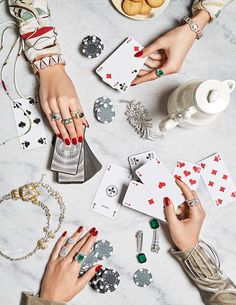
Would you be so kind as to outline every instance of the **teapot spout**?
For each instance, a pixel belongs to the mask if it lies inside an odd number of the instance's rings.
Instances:
[[[226,85],[229,90],[230,94],[235,88],[236,84],[234,80],[226,80],[224,81],[223,81],[225,85]]]

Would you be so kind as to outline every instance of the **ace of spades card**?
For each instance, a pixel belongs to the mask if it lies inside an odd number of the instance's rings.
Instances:
[[[23,150],[28,150],[40,147],[43,147],[47,145],[47,139],[44,125],[41,112],[40,105],[38,98],[34,97],[30,97],[25,99],[19,99],[11,103],[17,130],[17,133],[19,137],[20,145]],[[30,129],[28,133],[24,134],[28,129]]]
[[[124,92],[128,90],[132,82],[135,78],[145,62],[146,58],[140,58],[133,56],[138,52],[143,49],[143,46],[139,43],[132,37],[128,37],[122,44],[118,49],[99,66],[96,70],[96,72],[102,79],[105,82],[115,89],[121,92]]]

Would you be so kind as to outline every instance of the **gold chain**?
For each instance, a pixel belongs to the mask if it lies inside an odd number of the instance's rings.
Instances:
[[[59,192],[53,190],[51,186],[40,181],[40,182],[33,183],[27,184],[23,186],[13,190],[9,193],[5,195],[0,198],[0,204],[7,200],[11,199],[15,201],[17,200],[21,200],[24,202],[30,202],[35,205],[42,209],[46,217],[46,225],[43,229],[44,233],[45,233],[43,237],[37,241],[35,248],[27,254],[21,257],[11,257],[5,254],[0,250],[0,255],[5,258],[12,261],[20,261],[26,259],[30,257],[34,254],[40,249],[46,249],[50,240],[54,238],[56,233],[58,232],[62,225],[65,215],[65,206],[63,198]],[[48,206],[39,200],[40,193],[39,188],[40,187],[44,188],[48,192],[50,196],[55,198],[59,206],[60,212],[58,220],[58,224],[55,230],[51,230],[50,227],[51,214]]]

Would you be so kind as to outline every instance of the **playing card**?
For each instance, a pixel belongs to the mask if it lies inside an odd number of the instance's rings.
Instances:
[[[90,209],[96,212],[108,217],[115,218],[120,207],[123,199],[124,193],[131,178],[130,170],[121,167],[114,164],[109,164],[102,179]]]
[[[129,36],[117,50],[96,69],[96,72],[103,80],[105,82],[114,88],[122,92],[127,91],[131,84],[131,83],[135,78],[145,62],[146,58],[139,58],[134,56],[137,52],[143,49],[143,46],[139,43],[133,38]]]
[[[179,178],[188,185],[190,189],[195,190],[197,189],[200,178],[200,176],[201,166],[197,164],[191,163],[187,161],[178,160],[175,166],[173,175],[175,179],[178,178]]]
[[[66,145],[63,140],[62,140],[57,137],[54,149],[54,151],[51,164],[51,170],[53,171],[70,174],[76,174],[78,170],[79,161],[82,145],[83,147],[82,143],[78,143],[75,145]]]
[[[208,190],[216,206],[219,207],[229,203],[236,200],[236,186],[222,157],[219,153],[213,155],[197,163],[201,166],[201,175]]]
[[[11,103],[17,130],[21,147],[24,150],[28,150],[40,147],[47,146],[47,141],[46,134],[41,112],[40,105],[38,99],[33,97],[26,99],[19,99]],[[23,135],[29,128],[30,126],[30,131],[25,135]],[[30,123],[26,115],[26,112],[30,119]],[[23,113],[22,109],[25,111]]]
[[[184,199],[180,189],[176,184],[174,178],[169,172],[162,162],[157,158],[149,161],[137,170],[136,169],[136,173],[139,178],[144,184],[148,191],[154,196],[155,204],[163,208],[163,202],[165,196],[172,200],[173,203],[176,207],[184,201]]]
[[[150,194],[144,184],[140,183],[136,181],[132,180],[129,184],[128,188],[127,190],[123,201],[123,205],[127,207],[135,210],[140,212],[162,220],[165,220],[164,210],[163,208],[163,204],[157,204],[154,197]]]
[[[132,174],[134,180],[139,180],[135,172],[136,170],[147,162],[157,157],[154,151],[149,151],[147,152],[146,152],[138,154],[131,156],[128,158]]]
[[[85,181],[87,181],[91,178],[98,172],[101,170],[102,166],[102,165],[95,156],[92,151],[87,142],[86,140],[85,142]]]
[[[78,162],[77,173],[74,175],[69,174],[65,173],[58,172],[58,176],[57,177],[58,183],[64,183],[62,184],[71,183],[83,183],[85,180],[84,162],[85,156],[85,151],[84,146],[85,141],[84,140],[81,146],[81,150]]]

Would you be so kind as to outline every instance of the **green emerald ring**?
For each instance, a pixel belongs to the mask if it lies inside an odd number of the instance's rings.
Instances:
[[[50,114],[52,121],[57,121],[61,119],[61,115],[58,113],[52,113]]]
[[[80,253],[77,253],[75,257],[75,261],[76,261],[81,264],[81,262],[82,264],[85,259],[87,257],[83,254],[79,252]]]
[[[158,78],[162,77],[163,75],[164,77],[164,71],[161,69],[157,69],[155,72]]]
[[[74,121],[73,120],[72,118],[69,118],[61,120],[63,121],[64,125],[70,124]]]

